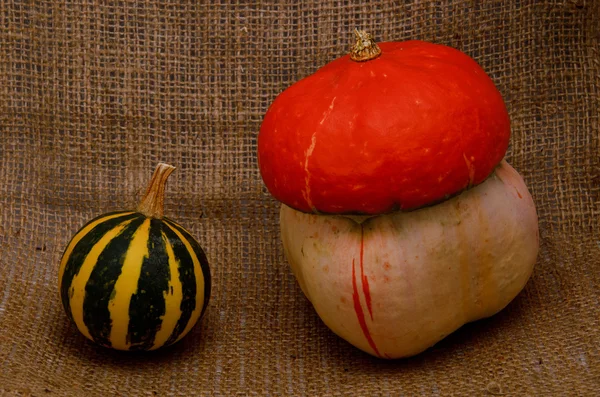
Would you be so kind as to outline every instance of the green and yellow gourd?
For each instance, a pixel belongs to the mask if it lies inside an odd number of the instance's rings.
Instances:
[[[61,261],[59,273],[59,290],[64,310],[84,336],[101,345],[119,350],[153,350],[175,343],[186,335],[203,315],[208,304],[211,287],[211,277],[207,258],[202,248],[183,227],[163,216],[163,205],[165,182],[175,167],[162,163],[157,166],[147,191],[136,211],[122,211],[105,214],[90,221],[77,232],[66,248]]]

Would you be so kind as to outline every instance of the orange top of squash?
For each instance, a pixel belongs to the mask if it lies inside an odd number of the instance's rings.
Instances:
[[[304,212],[348,214],[377,214],[400,210],[409,210],[439,202],[485,180],[504,157],[510,137],[510,121],[503,99],[492,81],[478,64],[464,53],[446,46],[419,41],[379,43],[380,53],[372,49],[365,60],[353,60],[350,55],[343,56],[289,87],[276,98],[265,115],[258,138],[258,158],[261,175],[269,191],[275,198],[291,207]]]

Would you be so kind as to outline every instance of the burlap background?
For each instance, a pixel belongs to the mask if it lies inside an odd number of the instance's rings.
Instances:
[[[591,396],[600,394],[600,52],[600,14],[598,1],[418,1],[361,3],[353,1],[261,2],[226,0],[204,5],[193,1],[41,1],[0,1],[0,392],[7,395],[320,395],[432,395]],[[333,335],[320,321],[297,286],[284,259],[278,233],[278,205],[264,189],[256,165],[256,139],[262,117],[272,99],[287,86],[347,51],[354,26],[367,28],[379,41],[418,38],[451,45],[474,57],[493,78],[506,100],[514,130],[507,158],[524,177],[538,206],[542,249],[535,272],[524,292],[504,311],[493,318],[465,326],[432,349],[412,359],[388,362],[369,357]],[[178,166],[167,187],[167,214],[189,228],[205,248],[212,267],[214,290],[205,320],[179,345],[155,354],[126,354],[108,351],[88,343],[66,319],[57,296],[57,267],[62,250],[74,232],[89,218],[110,210],[134,207],[158,160]]]

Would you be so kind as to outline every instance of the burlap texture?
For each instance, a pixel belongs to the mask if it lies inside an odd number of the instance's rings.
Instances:
[[[191,1],[0,1],[0,391],[7,395],[123,396],[144,395],[383,395],[396,396],[429,395],[592,396],[600,394],[600,14],[598,1],[420,1],[359,3],[354,1],[251,2],[223,0],[209,5]],[[452,45],[475,58],[494,80],[506,101],[514,129],[507,159],[523,175],[534,198],[540,218],[541,252],[531,281],[513,303],[497,316],[464,327],[430,350],[414,358],[389,362],[372,358],[339,339],[325,327],[299,289],[284,259],[278,231],[278,205],[264,188],[256,164],[256,140],[262,117],[274,97],[289,85],[348,50],[354,27],[364,27],[380,41],[416,38]],[[58,261],[72,234],[86,221],[104,212],[134,207],[159,160],[178,166],[167,187],[166,213],[192,231],[206,251],[212,268],[214,289],[206,317],[182,343],[152,355],[111,352],[86,341],[64,315],[57,293]]]

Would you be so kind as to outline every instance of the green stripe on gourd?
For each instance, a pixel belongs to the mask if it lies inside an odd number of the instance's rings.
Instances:
[[[147,243],[148,255],[142,263],[137,292],[131,298],[129,313],[130,321],[128,331],[129,339],[132,349],[147,350],[153,346],[157,332],[161,329],[162,319],[165,314],[167,300],[171,298],[169,285],[171,281],[170,268],[161,264],[169,264],[169,257],[166,250],[166,244],[163,239],[162,230],[163,222],[152,218],[150,225],[150,231]]]
[[[201,247],[195,239],[190,235],[188,231],[178,224],[170,219],[166,219],[166,223],[181,234],[190,245],[198,260],[200,267],[201,274],[210,273],[208,262],[205,253]],[[210,277],[204,280],[205,286],[204,291],[204,295],[203,299],[207,302],[209,299],[211,288],[211,281]],[[203,306],[199,315],[202,317],[207,306]]]
[[[164,186],[167,178],[174,168],[164,164],[159,164],[148,189],[137,211],[115,212],[100,216],[87,223],[77,232],[65,249],[59,272],[59,287],[61,300],[65,311],[83,335],[101,345],[121,350],[152,350],[175,343],[188,333],[204,313],[208,304],[211,286],[209,265],[204,252],[200,246],[186,230],[174,222],[162,217]]]
[[[88,279],[80,281],[85,285],[81,298],[76,300],[72,298],[71,304],[78,303],[83,298],[82,312],[84,324],[92,338],[97,342],[106,346],[111,346],[111,332],[114,326],[109,306],[124,292],[115,288],[118,279],[123,281],[123,265],[126,258],[130,256],[129,250],[134,248],[129,246],[144,220],[141,216],[127,223],[116,237],[110,240],[93,265]],[[135,278],[124,280],[131,288],[135,288]]]

